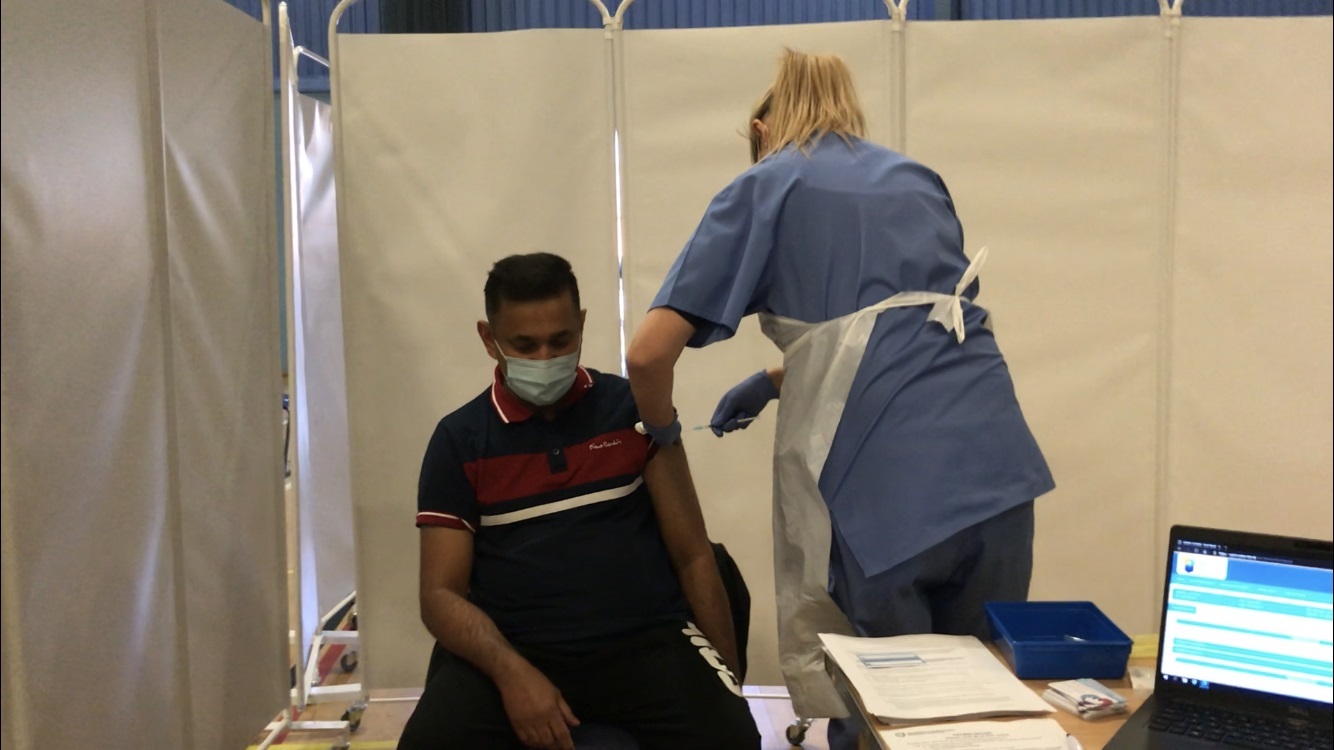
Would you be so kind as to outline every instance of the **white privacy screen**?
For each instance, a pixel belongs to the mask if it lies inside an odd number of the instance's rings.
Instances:
[[[6,748],[123,747],[233,748],[242,746],[286,704],[287,674],[283,567],[277,292],[274,275],[272,121],[267,29],[235,9],[203,0],[94,4],[58,2],[4,4],[3,273],[3,412],[4,740]]]
[[[300,557],[302,646],[304,654],[317,624],[355,590],[355,550],[353,542],[343,328],[335,194],[332,113],[330,106],[307,96],[295,95],[292,111],[296,233],[291,265],[296,286],[293,308],[301,310],[294,327],[294,444]]]
[[[283,552],[280,437],[277,282],[274,272],[272,100],[268,29],[234,8],[208,0],[159,2],[158,50],[161,80],[169,305],[169,385],[174,387],[175,480],[183,575],[188,664],[177,665],[188,673],[195,748],[230,748],[246,740],[284,704],[287,668],[285,557]]]
[[[45,4],[3,3],[3,188],[3,427],[3,590],[4,731],[7,748],[100,746],[117,737],[128,746],[185,745],[180,664],[186,646],[176,610],[180,572],[173,557],[172,490],[168,483],[169,434],[163,308],[168,303],[157,271],[162,255],[155,219],[161,187],[161,162],[156,117],[143,103],[158,93],[146,63],[149,33],[142,17],[128,19],[109,5],[100,13],[85,3],[59,1]],[[78,12],[97,27],[62,46],[48,44],[41,36],[62,34],[61,14]],[[157,706],[161,720],[139,722],[130,706]],[[77,708],[82,720],[51,722]]]
[[[909,25],[907,32],[907,153],[938,170],[953,194],[970,256],[983,246],[990,248],[978,302],[993,312],[996,336],[1010,366],[1021,406],[1050,464],[1058,489],[1039,501],[1032,597],[1048,599],[1092,599],[1130,633],[1151,630],[1155,607],[1145,583],[1156,575],[1154,533],[1158,395],[1158,348],[1165,199],[1166,128],[1162,118],[1167,52],[1158,17],[1069,21],[979,22]],[[1088,560],[1115,560],[1119,575],[1088,577]]]
[[[475,323],[484,316],[482,288],[491,265],[507,254],[555,251],[573,263],[587,315],[583,363],[614,374],[621,372],[609,57],[602,31],[563,30],[486,35],[339,36],[335,98],[339,144],[340,245],[354,508],[359,574],[358,617],[368,687],[420,685],[432,642],[417,614],[418,532],[414,526],[418,472],[428,439],[439,419],[489,387],[494,369],[479,340]]]
[[[1278,19],[1187,19],[1181,34],[1179,119],[1171,356],[1170,520],[1326,538],[1331,537],[1331,253],[1332,91],[1331,21],[1326,17]]]
[[[671,265],[697,225],[710,199],[749,165],[748,115],[771,81],[784,46],[842,55],[853,69],[875,138],[888,137],[888,21],[839,24],[630,32],[624,35],[624,111],[622,142],[624,161],[625,283],[627,303],[627,340],[643,317]],[[778,666],[771,527],[773,441],[776,410],[769,410],[747,430],[717,438],[709,430],[693,431],[688,428],[708,423],[719,398],[728,388],[763,367],[780,364],[783,356],[751,319],[746,319],[735,339],[700,350],[685,351],[676,369],[675,395],[696,485],[712,540],[723,543],[739,564],[752,595],[748,683],[782,684]]]

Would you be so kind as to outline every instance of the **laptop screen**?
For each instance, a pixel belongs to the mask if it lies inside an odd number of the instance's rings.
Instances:
[[[1334,575],[1329,558],[1317,559],[1293,558],[1288,553],[1180,538],[1173,540],[1162,638],[1160,670],[1163,681],[1205,690],[1254,692],[1330,706],[1334,699]]]

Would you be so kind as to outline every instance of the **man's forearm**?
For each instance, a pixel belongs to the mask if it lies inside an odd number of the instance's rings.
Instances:
[[[714,558],[710,555],[700,557],[678,572],[682,587],[695,619],[695,624],[707,637],[739,682],[741,678],[736,637],[729,601]]]
[[[441,589],[424,596],[422,603],[423,620],[430,632],[445,649],[472,664],[498,684],[518,665],[527,662],[508,642],[488,616],[465,598],[447,589]]]
[[[670,446],[661,446],[645,468],[644,477],[655,508],[655,513],[681,587],[691,608],[697,626],[709,640],[739,681],[739,662],[730,606],[710,543],[697,496],[694,489],[684,445],[678,444]]]

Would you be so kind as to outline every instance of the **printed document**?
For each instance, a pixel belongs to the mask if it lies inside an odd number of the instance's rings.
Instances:
[[[1066,731],[1053,719],[1022,719],[1010,721],[991,721],[943,724],[887,729],[880,731],[881,738],[891,750],[1065,750]]]
[[[1025,685],[975,637],[925,634],[877,638],[862,638],[828,634],[820,634],[828,658],[833,659],[861,701],[866,713],[887,724],[897,724],[1008,715],[1041,715],[1055,710]]]

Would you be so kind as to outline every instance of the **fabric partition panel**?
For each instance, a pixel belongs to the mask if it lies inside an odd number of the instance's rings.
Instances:
[[[272,96],[268,29],[234,8],[208,0],[173,0],[158,5],[169,306],[169,383],[174,401],[168,413],[174,419],[180,543],[184,552],[184,610],[195,747],[231,748],[246,741],[284,705],[288,665],[286,561],[283,530],[280,362],[278,356],[278,288],[274,268]]]
[[[1158,353],[1165,200],[1166,127],[1164,123],[1167,47],[1158,17],[1086,20],[913,24],[907,29],[907,153],[938,170],[953,193],[970,255],[989,246],[978,302],[993,312],[996,335],[1010,367],[1022,407],[1052,468],[1058,490],[1039,500],[1032,597],[1046,599],[1091,599],[1129,633],[1151,632],[1157,606],[1145,584],[1156,576],[1154,535],[1159,405]],[[1090,573],[1090,560],[1115,560],[1115,574]]]
[[[8,3],[3,8],[3,164],[3,412],[4,722],[6,749],[87,746],[229,748],[242,746],[287,703],[276,290],[272,270],[272,140],[266,29],[233,8],[209,2],[91,4],[59,0],[48,3]]]
[[[5,748],[189,746],[185,632],[177,627],[179,597],[183,590],[169,460],[170,440],[163,308],[167,303],[156,217],[161,187],[161,147],[156,113],[148,104],[157,97],[157,83],[148,66],[147,3],[93,4],[71,0],[0,4],[3,60],[3,284],[3,493],[3,689]],[[85,23],[73,26],[62,20],[77,14]]]
[[[613,373],[621,372],[609,50],[601,30],[552,30],[490,35],[340,35],[335,51],[334,100],[338,146],[339,226],[354,516],[358,563],[358,619],[367,688],[420,685],[433,641],[418,618],[418,533],[414,526],[417,480],[426,444],[438,420],[491,385],[493,367],[478,338],[475,322],[484,317],[482,288],[491,263],[513,253],[552,251],[570,260],[579,279],[583,306],[588,310],[583,355],[585,365]]]
[[[675,258],[692,233],[712,197],[749,166],[747,116],[774,77],[783,48],[842,54],[853,70],[874,138],[889,139],[891,106],[887,61],[891,52],[890,22],[857,22],[836,24],[623,32],[624,115],[621,121],[623,168],[627,340],[642,319]],[[776,412],[770,409],[747,430],[718,439],[709,431],[688,428],[708,423],[719,397],[734,384],[763,367],[781,363],[781,353],[760,332],[754,319],[746,319],[734,340],[684,354],[676,370],[675,400],[682,422],[693,475],[712,540],[725,544],[736,560],[753,595],[747,683],[779,684],[771,527],[773,431]]]
[[[1330,539],[1331,535],[1331,245],[1332,101],[1331,20],[1327,18],[1183,19],[1181,31],[1171,358],[1170,480],[1166,518],[1169,522],[1234,527]]]
[[[356,589],[348,436],[342,310],[337,229],[332,113],[328,104],[300,94],[295,101],[297,220],[299,229],[295,268],[300,280],[300,324],[298,328],[294,422],[300,541],[303,639],[309,638],[318,623]]]

